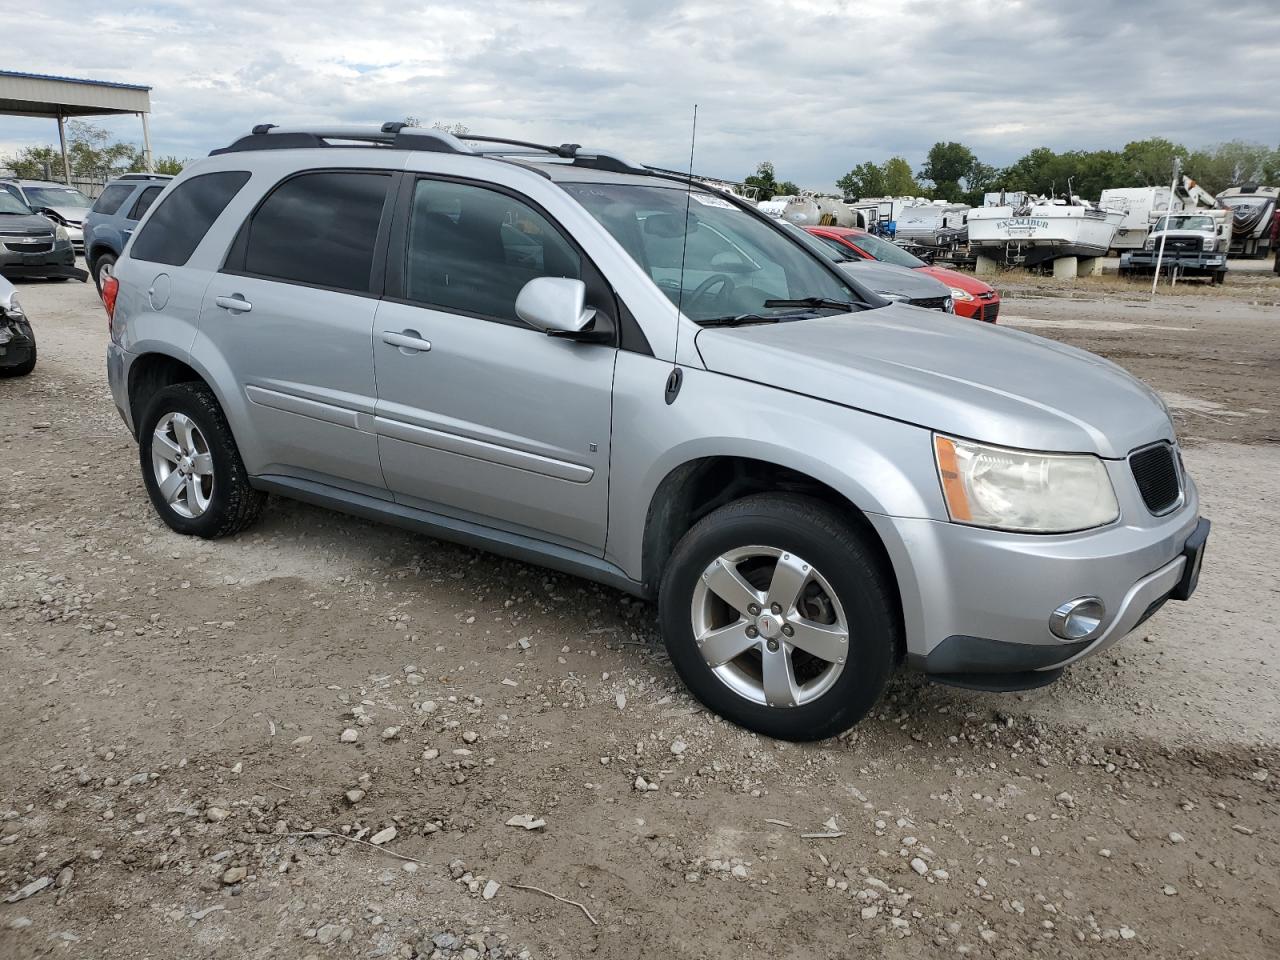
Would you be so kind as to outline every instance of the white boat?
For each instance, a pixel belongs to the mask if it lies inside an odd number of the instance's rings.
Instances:
[[[1050,200],[1039,198],[1020,206],[1009,205],[974,208],[968,215],[970,252],[1009,264],[1031,266],[1064,257],[1105,257],[1125,212],[1087,205],[1075,198],[1070,202],[1060,199]]]

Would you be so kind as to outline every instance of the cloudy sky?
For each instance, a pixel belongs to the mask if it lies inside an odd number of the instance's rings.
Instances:
[[[473,132],[610,147],[643,162],[684,168],[693,102],[700,104],[696,167],[704,175],[738,179],[769,158],[784,177],[812,187],[827,186],[856,163],[902,154],[916,167],[936,140],[960,140],[990,164],[1005,164],[1035,146],[1099,148],[1159,134],[1195,147],[1240,137],[1280,145],[1280,3],[1275,0],[1121,0],[545,0],[396,0],[298,0],[167,0],[116,13],[117,6],[48,0],[23,6],[21,28],[6,37],[1,64],[9,69],[152,85],[152,137],[156,154],[199,157],[258,123],[375,122],[406,117],[465,123]],[[24,144],[57,141],[53,122],[0,116],[0,156]],[[140,140],[140,123],[130,116],[102,123],[122,139]]]

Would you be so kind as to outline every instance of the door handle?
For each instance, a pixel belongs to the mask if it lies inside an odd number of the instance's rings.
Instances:
[[[214,303],[219,307],[226,309],[234,313],[246,313],[252,310],[252,304],[239,294],[235,294],[231,296],[217,296]]]
[[[389,331],[383,331],[381,335],[383,342],[401,349],[402,353],[411,354],[422,352],[427,352],[431,350],[431,343],[427,340],[422,338],[419,332],[410,328],[401,332]]]

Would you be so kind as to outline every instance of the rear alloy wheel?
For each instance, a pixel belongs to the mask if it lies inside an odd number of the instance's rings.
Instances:
[[[713,711],[756,732],[783,739],[814,740],[836,735],[854,724],[871,709],[888,682],[901,642],[901,626],[890,573],[869,538],[830,505],[807,497],[768,494],[748,497],[721,508],[701,520],[679,543],[667,567],[659,596],[663,633],[674,666],[694,694]]]
[[[160,494],[173,511],[188,519],[196,519],[207,511],[211,502],[215,482],[212,457],[207,440],[191,418],[182,413],[170,412],[161,417],[153,430],[152,443],[152,467]]]
[[[210,389],[202,383],[180,383],[158,391],[139,422],[139,449],[144,482],[154,507],[168,526],[180,533],[214,539],[236,533],[257,519],[266,495],[252,487],[222,409]]]

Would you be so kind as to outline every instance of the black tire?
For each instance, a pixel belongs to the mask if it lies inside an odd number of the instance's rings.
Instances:
[[[33,371],[37,362],[37,348],[34,333],[29,323],[18,323],[18,327],[31,342],[30,353],[27,359],[17,364],[6,366],[0,363],[0,378],[9,378],[25,376]]]
[[[117,260],[116,256],[110,253],[102,253],[93,260],[91,271],[95,285],[100,295],[102,287],[102,271],[104,266],[109,266],[113,267]]]
[[[204,383],[188,382],[165,387],[155,395],[141,418],[138,431],[140,463],[145,486],[156,510],[169,527],[178,533],[212,539],[228,536],[245,529],[257,519],[265,503],[266,494],[252,487],[226,418],[213,392]],[[213,483],[207,509],[197,517],[184,516],[170,506],[161,493],[152,462],[152,449],[156,424],[170,413],[183,414],[193,421],[207,443],[212,462]]]
[[[659,592],[660,621],[667,649],[676,670],[697,699],[719,715],[752,731],[783,740],[810,741],[834,736],[853,726],[872,709],[887,685],[902,646],[902,625],[891,571],[869,539],[835,509],[819,500],[796,495],[760,494],[738,500],[707,515],[679,541],[666,567]],[[810,702],[788,707],[772,707],[748,699],[723,683],[697,650],[691,613],[695,587],[706,568],[727,551],[751,545],[769,546],[805,558],[831,585],[851,627],[845,667],[828,690]]]

